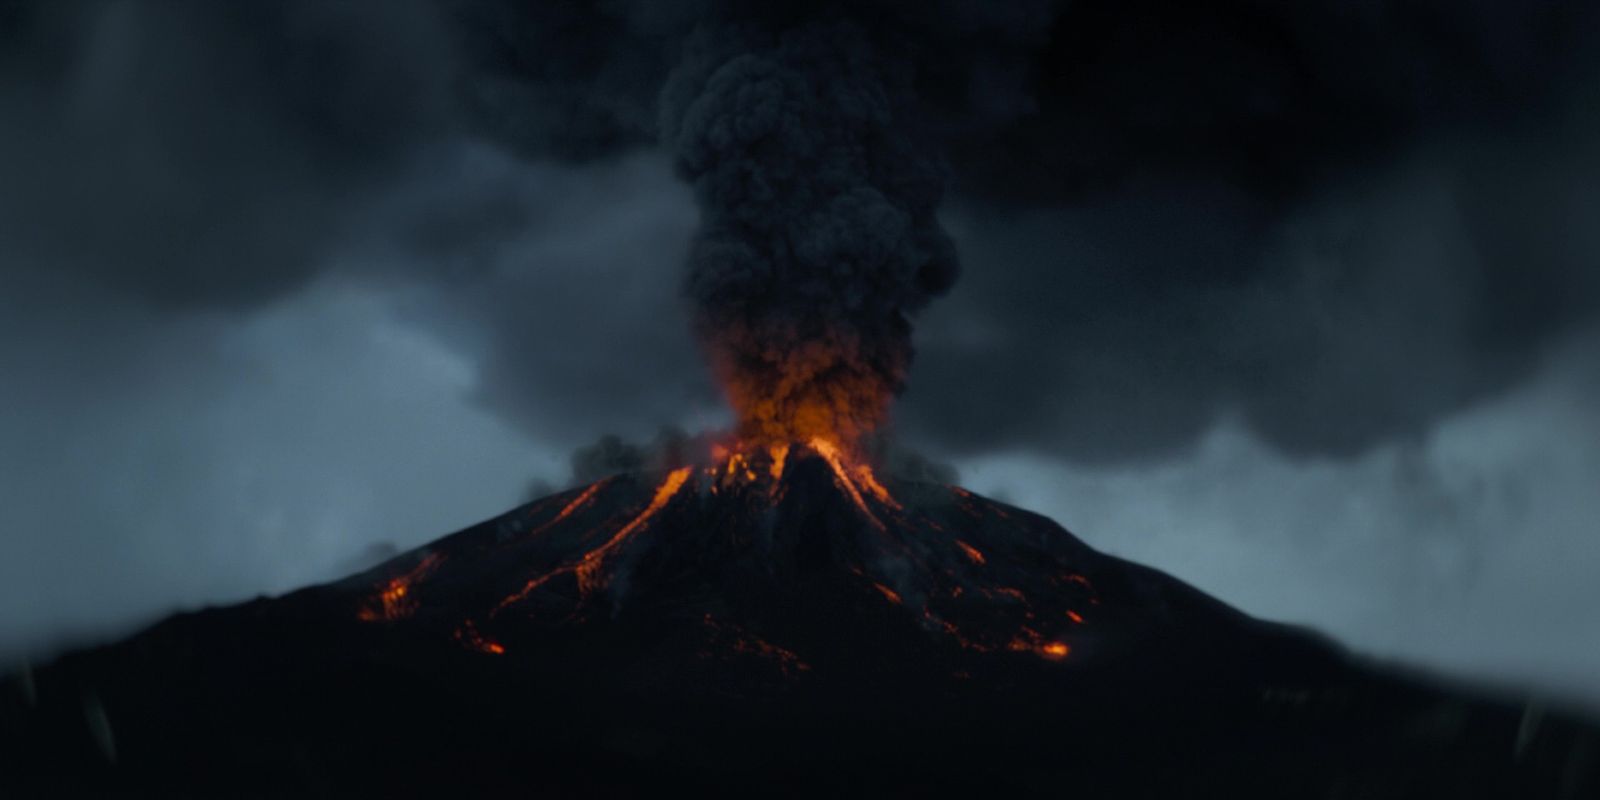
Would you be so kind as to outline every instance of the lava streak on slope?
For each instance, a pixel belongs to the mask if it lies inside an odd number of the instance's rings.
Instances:
[[[845,462],[839,449],[828,440],[818,438],[810,443],[811,448],[826,462],[833,473],[840,489],[844,491],[853,503],[872,524],[881,530],[885,529],[884,523],[874,514],[865,501],[861,488],[852,476],[852,469]],[[883,493],[879,496],[892,503],[887,493],[874,478],[870,485]],[[870,470],[862,465],[861,470],[870,477]]]
[[[497,655],[522,651],[529,624],[542,628],[581,625],[653,605],[694,610],[726,623],[800,640],[803,635],[734,612],[742,586],[764,585],[780,595],[796,571],[834,570],[842,582],[864,590],[851,601],[864,611],[875,601],[929,646],[994,659],[1021,652],[1051,663],[1081,652],[1082,637],[1094,635],[1080,610],[1101,604],[1101,594],[1087,576],[1092,552],[1047,520],[1007,509],[952,486],[880,480],[870,467],[827,438],[782,447],[746,443],[709,447],[709,460],[649,476],[638,474],[605,479],[551,503],[535,503],[525,512],[546,517],[535,524],[498,525],[494,536],[455,546],[380,573],[359,607],[361,620],[395,621],[414,614],[418,583],[455,587],[427,593],[428,599],[454,591],[471,602],[427,615],[430,620],[455,622],[444,632],[469,651]],[[827,658],[818,657],[807,668],[827,669]]]
[[[506,651],[504,646],[497,642],[486,638],[478,630],[475,623],[470,619],[466,619],[454,634],[454,638],[466,648],[482,653],[494,655],[503,655]]]
[[[429,553],[409,570],[386,581],[379,591],[358,611],[358,617],[364,621],[393,621],[403,619],[415,612],[418,603],[412,593],[415,585],[437,569],[443,558],[442,553]]]
[[[587,487],[575,498],[563,507],[554,518],[541,525],[528,535],[535,535],[559,524],[592,503],[595,497],[604,486],[606,481],[602,480],[594,483]]]
[[[1542,762],[1568,786],[1564,758],[1597,740],[1587,733],[1535,758],[1510,759],[1520,709],[1483,711],[1447,739],[1415,738],[1441,711],[1465,708],[1432,690],[1398,695],[1395,682],[1352,677],[1343,656],[1319,641],[1258,623],[1153,570],[1095,553],[1050,520],[945,486],[884,479],[895,505],[883,502],[847,460],[833,465],[811,446],[796,445],[773,480],[767,451],[693,468],[617,476],[486,521],[346,580],[236,607],[175,618],[127,644],[79,655],[48,669],[34,699],[0,690],[0,796],[227,796],[242,773],[270,780],[345,769],[342,796],[410,796],[419,775],[434,779],[427,794],[477,794],[473,777],[495,769],[494,796],[524,794],[530,773],[553,795],[737,794],[850,764],[895,771],[846,777],[795,796],[936,796],[944,783],[955,797],[1049,795],[1069,785],[1099,796],[1122,768],[1086,781],[1083,772],[1131,753],[1175,753],[1176,785],[1109,796],[1234,796],[1266,766],[1313,754],[1345,788],[1351,764],[1434,763],[1464,742],[1500,754],[1515,776]],[[17,764],[57,781],[213,770],[216,783],[200,791],[7,793]],[[100,697],[127,755],[109,766],[85,729],[84,697]],[[588,783],[595,763],[627,776],[643,743],[658,766],[625,789]],[[1306,786],[1279,772],[1259,780],[1273,798]],[[1046,781],[1005,784],[1006,775],[1035,775],[1043,764],[1058,770]],[[1201,768],[1224,770],[1207,791],[1192,791]],[[1540,797],[1500,784],[1478,797]],[[1463,786],[1455,765],[1428,788]],[[284,769],[310,748],[314,772]],[[1356,744],[1330,755],[1330,729]],[[287,796],[324,793],[325,785],[294,786]],[[1392,796],[1414,796],[1420,784],[1407,782]],[[1212,761],[1247,745],[1247,757]],[[686,766],[702,771],[680,786]]]
[[[520,589],[501,600],[491,611],[492,616],[526,599],[533,591],[558,576],[572,574],[576,576],[581,595],[588,596],[603,588],[607,582],[600,570],[607,556],[615,551],[657,513],[682,489],[693,469],[685,467],[671,472],[658,487],[650,503],[637,515],[616,532],[601,546],[586,552],[575,562],[566,564],[528,580]],[[555,519],[535,531],[540,532],[565,519],[579,506],[592,501],[594,493],[606,482],[602,481],[591,486],[559,513]]]
[[[661,510],[683,486],[692,470],[688,466],[671,471],[664,481],[657,489],[650,503],[641,513],[619,530],[602,546],[586,553],[574,568],[578,579],[580,590],[585,596],[605,587],[606,579],[600,571],[605,559]]]

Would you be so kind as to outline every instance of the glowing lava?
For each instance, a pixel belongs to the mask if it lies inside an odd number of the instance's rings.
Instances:
[[[491,612],[492,616],[524,600],[535,590],[557,576],[571,574],[576,576],[580,593],[585,597],[605,587],[606,579],[601,569],[606,558],[618,548],[666,505],[683,487],[693,470],[688,466],[671,471],[658,487],[649,505],[600,546],[586,552],[577,562],[562,566],[527,581],[521,589],[500,601]],[[568,509],[577,506],[577,500]]]
[[[1020,524],[1004,507],[951,486],[946,501],[906,485],[905,504],[895,497],[856,450],[831,435],[786,444],[744,439],[708,444],[699,459],[661,474],[646,496],[632,478],[608,478],[529,512],[548,519],[513,539],[500,530],[494,546],[561,547],[534,572],[509,575],[485,607],[462,615],[452,631],[456,644],[472,652],[496,656],[508,654],[501,635],[520,650],[520,640],[500,613],[525,602],[553,580],[571,578],[560,590],[538,600],[538,617],[546,624],[567,625],[589,619],[590,600],[625,579],[623,551],[643,551],[662,539],[701,535],[709,523],[742,547],[755,527],[770,525],[774,516],[809,513],[784,499],[792,484],[833,487],[834,493],[805,492],[804,504],[831,503],[863,524],[805,531],[804,535],[865,537],[842,549],[837,567],[855,576],[914,625],[966,652],[1004,657],[1015,652],[1053,662],[1067,659],[1084,617],[1075,609],[1101,604],[1095,586],[1068,561],[1046,570],[1035,566],[1033,550],[1019,557],[1014,531]],[[443,554],[434,552],[377,585],[358,612],[362,620],[398,620],[416,613],[416,586],[441,567]],[[814,668],[790,651],[709,612],[703,620],[718,651],[768,660],[790,677]],[[802,458],[813,471],[794,468]],[[677,548],[671,557],[697,548]],[[673,503],[688,493],[690,502]]]
[[[506,651],[505,647],[499,643],[483,636],[478,630],[474,622],[468,618],[455,632],[453,637],[466,648],[485,654],[496,655],[503,655]]]
[[[536,528],[530,535],[536,535],[564,521],[575,513],[591,504],[595,497],[606,484],[608,480],[600,480],[584,489],[579,495],[562,508],[554,518]]]
[[[768,451],[771,460],[769,468],[769,474],[773,481],[780,481],[782,476],[790,446],[789,444],[769,446]]]
[[[956,540],[957,545],[968,559],[975,564],[982,565],[987,561],[980,551],[964,541],[960,540]]]
[[[1070,648],[1067,644],[1060,642],[1050,642],[1043,645],[1039,648],[1039,653],[1045,657],[1054,659],[1065,658],[1070,652]]]
[[[1070,654],[1070,646],[1063,642],[1045,639],[1039,632],[1031,628],[1024,626],[1008,645],[1008,649],[1015,651],[1031,652],[1048,660],[1062,660]]]
[[[770,444],[764,445],[752,440],[742,440],[732,444],[713,444],[708,451],[712,464],[699,468],[711,482],[712,491],[753,484],[765,484],[769,498],[775,501],[781,497],[784,489],[784,469],[795,449],[809,450],[822,459],[833,473],[836,485],[849,497],[852,503],[876,528],[885,529],[885,524],[872,503],[894,511],[902,511],[903,507],[877,477],[870,465],[855,457],[851,450],[837,443],[835,438],[819,436],[803,442]]]
[[[874,363],[863,342],[841,330],[830,330],[825,338],[789,342],[780,350],[758,346],[746,347],[735,343],[754,345],[747,330],[733,324],[717,331],[713,337],[712,363],[728,400],[738,417],[739,439],[761,446],[780,445],[824,438],[843,443],[857,443],[887,420],[889,407],[902,379],[901,367]]]
[[[863,486],[884,504],[896,509],[900,507],[876,478],[865,464],[848,464],[841,449],[828,439],[816,438],[807,443],[811,449],[824,459],[834,474],[838,485],[847,495],[855,506],[880,530],[887,528],[868,505],[862,491]]]
[[[685,467],[672,471],[657,489],[651,502],[642,512],[610,538],[605,544],[585,554],[575,568],[581,592],[586,595],[604,587],[605,579],[600,569],[605,559],[671,500],[684,485],[693,468]]]
[[[413,595],[414,586],[434,571],[444,559],[441,553],[431,553],[410,570],[387,581],[365,607],[358,610],[358,618],[364,621],[393,621],[409,617],[417,609],[417,602]]]

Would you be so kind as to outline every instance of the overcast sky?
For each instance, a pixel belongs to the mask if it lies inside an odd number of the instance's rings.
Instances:
[[[1600,699],[1600,224],[1600,30],[1587,3],[1144,3],[884,3],[863,36],[899,42],[917,79],[904,102],[949,173],[938,221],[960,255],[961,279],[917,319],[915,361],[894,419],[904,442],[955,464],[970,487],[1049,514],[1098,548],[1159,566],[1259,616],[1310,624],[1373,654]],[[719,4],[426,2],[0,2],[0,658],[39,657],[64,643],[114,635],[173,610],[285,591],[356,568],[380,542],[408,548],[511,507],[537,482],[563,483],[571,450],[608,432],[644,439],[666,423],[699,429],[728,423],[693,336],[683,272],[703,219],[704,191],[681,181],[683,153],[659,141],[660,98],[695,31],[739,15]],[[802,24],[811,12],[783,2],[733,21],[756,27]]]

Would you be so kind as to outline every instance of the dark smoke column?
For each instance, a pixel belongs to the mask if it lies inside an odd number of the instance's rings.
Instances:
[[[912,361],[910,315],[954,282],[958,270],[953,248],[934,216],[945,182],[941,161],[919,137],[911,62],[855,24],[834,22],[775,28],[725,25],[702,29],[690,39],[662,94],[662,133],[681,175],[694,186],[703,217],[690,253],[687,292],[694,306],[697,329],[740,421],[741,436],[769,444],[822,438],[848,445],[883,421]]]

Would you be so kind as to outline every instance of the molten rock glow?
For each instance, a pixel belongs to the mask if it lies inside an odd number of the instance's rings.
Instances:
[[[472,579],[471,603],[441,611],[453,626],[451,636],[462,649],[485,655],[516,655],[527,623],[562,626],[614,615],[629,594],[659,592],[679,579],[696,585],[703,576],[721,574],[700,559],[788,563],[820,538],[834,540],[824,548],[863,604],[882,604],[938,647],[980,656],[1009,654],[1050,662],[1069,659],[1086,623],[1085,612],[1101,603],[1098,590],[1078,569],[1075,539],[1058,531],[1061,561],[1044,558],[1030,523],[1013,519],[1009,510],[950,485],[894,481],[894,491],[836,437],[819,435],[803,442],[772,444],[744,438],[712,444],[692,463],[657,472],[618,475],[532,505],[516,528],[467,559],[491,570]],[[356,616],[370,623],[411,621],[429,606],[434,584],[464,584],[450,573],[474,567],[440,551],[396,566],[368,588]],[[809,649],[724,619],[715,603],[703,613],[709,658],[747,657],[769,662],[787,679],[813,672]],[[777,572],[761,568],[761,581],[775,580]],[[544,554],[528,559],[523,548]]]
[[[740,437],[754,442],[777,446],[820,440],[854,443],[886,421],[889,406],[900,385],[909,349],[899,363],[877,370],[863,366],[859,360],[859,347],[845,337],[824,333],[824,339],[794,343],[793,349],[747,347],[757,343],[742,335],[712,328],[704,332],[712,347],[717,376],[738,417]]]

